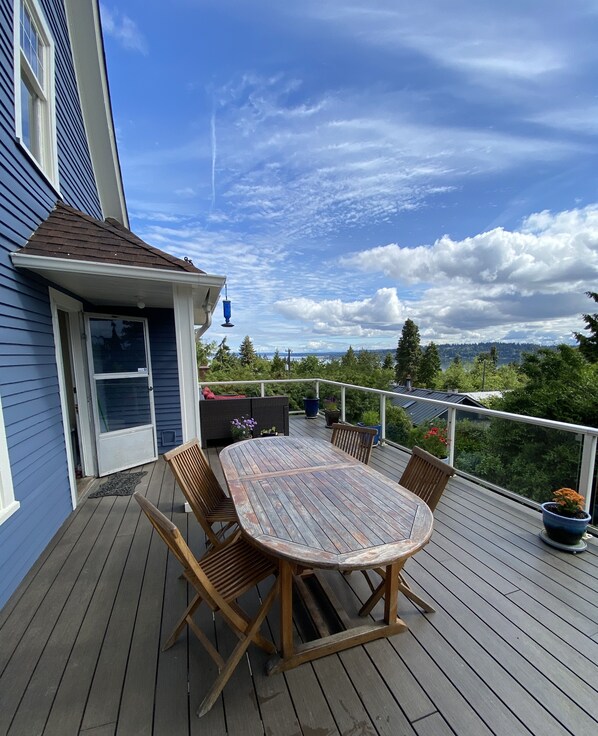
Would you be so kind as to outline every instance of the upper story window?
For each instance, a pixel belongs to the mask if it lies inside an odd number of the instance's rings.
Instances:
[[[15,8],[15,73],[16,131],[17,137],[25,147],[51,182],[57,187],[57,167],[54,98],[54,44],[41,10],[36,0],[17,0]]]

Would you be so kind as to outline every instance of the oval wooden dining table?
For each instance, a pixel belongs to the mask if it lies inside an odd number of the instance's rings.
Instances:
[[[238,515],[240,527],[249,540],[279,561],[281,628],[280,658],[269,663],[268,673],[285,670],[307,661],[369,641],[405,631],[407,626],[397,615],[398,576],[405,562],[429,541],[433,525],[432,513],[425,502],[400,485],[324,440],[286,436],[248,440],[230,445],[220,452],[221,465]],[[344,571],[386,567],[383,621],[374,621],[299,645],[293,641],[293,573],[298,568],[330,568]]]

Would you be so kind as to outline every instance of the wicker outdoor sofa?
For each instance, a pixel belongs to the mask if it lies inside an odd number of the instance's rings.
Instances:
[[[203,449],[209,446],[229,444],[232,440],[230,423],[233,418],[250,417],[256,420],[257,426],[253,434],[257,437],[262,429],[269,429],[274,426],[279,434],[289,435],[289,396],[275,397],[223,397],[213,399],[202,398],[199,405],[202,443]]]

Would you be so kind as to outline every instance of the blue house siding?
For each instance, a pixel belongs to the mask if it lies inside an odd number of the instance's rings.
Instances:
[[[174,314],[172,310],[163,310],[154,309],[148,310],[149,324],[150,347],[151,351],[158,447],[159,454],[166,452],[182,442],[182,422],[180,406],[180,400]]]
[[[59,195],[67,203],[101,219],[102,215],[81,114],[63,4],[60,0],[40,0],[55,43],[55,77],[59,194],[51,185],[15,139],[13,0],[0,0],[0,387],[15,496],[21,508],[0,526],[0,607],[4,604],[71,510],[71,503],[48,288],[42,279],[14,270],[8,254],[23,246],[52,209]]]

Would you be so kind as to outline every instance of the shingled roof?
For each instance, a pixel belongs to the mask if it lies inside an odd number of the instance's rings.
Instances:
[[[102,222],[59,201],[48,217],[33,234],[26,246],[16,252],[19,253],[71,260],[185,272],[200,274],[206,273],[195,267],[190,261],[177,258],[146,243],[117,221],[111,218]]]
[[[434,399],[460,405],[483,407],[482,404],[463,393],[445,392],[420,388],[409,389],[404,386],[396,386],[392,390],[401,396],[391,401],[393,405],[402,407],[410,417],[413,425],[418,426],[427,421],[442,417],[449,411],[446,407],[414,400],[418,398]]]

